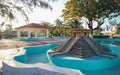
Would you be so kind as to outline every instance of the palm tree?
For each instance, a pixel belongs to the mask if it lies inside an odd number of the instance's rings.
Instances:
[[[4,23],[7,19],[7,21],[16,20],[18,20],[16,18],[16,14],[22,15],[23,16],[23,20],[24,18],[27,23],[29,19],[28,18],[25,10],[27,9],[28,12],[32,11],[34,7],[39,7],[52,9],[52,8],[48,3],[48,2],[41,0],[0,0],[0,17],[3,17],[4,19]],[[54,0],[46,0],[49,1],[56,1]]]
[[[62,20],[58,19],[55,20],[55,26],[56,24],[55,28],[58,33],[57,32],[58,36],[59,36],[63,35],[64,25]]]
[[[78,20],[73,19],[68,22],[66,23],[68,24],[72,27],[70,28],[77,29],[83,29],[83,26],[81,24],[83,23],[78,21]]]
[[[55,24],[58,28],[59,27],[63,26],[63,21],[59,19],[57,19],[55,20]]]
[[[40,24],[48,27],[53,27],[53,25],[49,22],[45,21],[41,21]]]

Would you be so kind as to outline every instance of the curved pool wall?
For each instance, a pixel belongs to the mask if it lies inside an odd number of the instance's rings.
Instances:
[[[102,44],[103,46],[110,50],[114,53],[118,55],[119,57],[120,55],[120,46],[118,46],[110,44]]]
[[[27,63],[27,56],[33,54],[45,52],[47,52],[47,50],[51,49],[59,45],[60,44],[56,43],[54,44],[47,44],[43,45],[33,46],[26,47],[21,51],[24,51],[20,54],[14,57],[14,61],[15,60],[22,63]]]
[[[27,37],[23,37],[18,40],[25,41],[34,41],[47,40],[55,40],[55,38],[53,38],[41,37],[38,38],[34,37],[29,38]]]
[[[55,56],[53,56],[47,55],[49,59],[49,61],[50,61],[56,65],[59,66],[63,67],[76,69],[81,70],[90,70],[88,71],[96,70],[100,70],[115,67],[113,66],[117,66],[120,61],[119,62],[120,59],[118,57],[111,59],[106,57],[94,56],[87,58],[83,59],[75,57],[73,57],[70,55]],[[114,49],[116,54],[119,50],[120,52],[120,48],[116,46],[108,45],[104,45],[103,43],[103,45],[113,51],[114,51]],[[47,52],[51,52],[53,50],[50,50]]]
[[[110,59],[105,57],[99,57],[95,56],[88,58],[84,59],[76,58],[78,57],[73,57],[70,55],[65,55],[52,57],[48,55],[47,55],[49,59],[49,61],[55,64],[56,65],[64,67],[76,69],[83,70],[90,70],[88,71],[93,70],[99,70],[103,69],[110,68],[117,65],[119,61],[119,58]],[[44,45],[34,46],[25,47],[24,50],[20,50],[24,52],[18,56],[14,57],[14,61],[15,60],[22,63],[27,63],[27,56],[30,55],[42,52],[46,52],[46,53],[50,51],[51,51],[50,49],[55,47],[56,46],[60,45],[58,43],[56,44],[48,44]],[[113,52],[119,55],[120,55],[120,47],[108,44],[101,44],[104,46],[109,49]],[[49,51],[47,51],[48,49]]]

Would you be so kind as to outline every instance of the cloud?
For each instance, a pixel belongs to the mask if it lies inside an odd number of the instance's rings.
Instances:
[[[62,19],[62,17],[60,17],[62,14],[62,10],[64,7],[64,5],[67,0],[59,0],[56,2],[50,2],[51,7],[52,5],[53,10],[41,8],[34,8],[34,11],[32,13],[28,13],[28,16],[30,20],[30,23],[34,23],[32,22],[36,23],[40,23],[42,21],[47,21],[53,24],[54,22],[57,18]],[[19,20],[16,24],[15,22],[13,23],[14,27],[19,27],[17,26],[25,25],[26,24],[24,20],[19,16]]]

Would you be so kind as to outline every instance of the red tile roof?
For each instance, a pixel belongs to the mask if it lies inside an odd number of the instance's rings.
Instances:
[[[51,29],[51,28],[46,26],[34,23],[29,23],[31,24],[24,25],[20,27],[14,28],[17,29]]]

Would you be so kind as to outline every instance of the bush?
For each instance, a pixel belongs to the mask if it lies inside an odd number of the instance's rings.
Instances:
[[[110,38],[110,36],[108,35],[93,35],[93,38]]]

